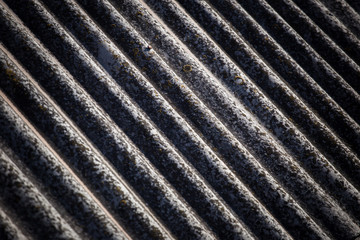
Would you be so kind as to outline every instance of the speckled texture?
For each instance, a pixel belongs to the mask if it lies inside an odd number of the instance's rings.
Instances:
[[[7,239],[22,240],[31,239],[31,236],[29,235],[28,234],[26,238],[25,235],[23,233],[24,230],[19,228],[13,220],[13,219],[8,216],[7,213],[4,212],[5,206],[3,205],[1,205],[0,214],[0,238],[3,239]]]
[[[132,219],[131,223],[137,228],[141,228],[149,227],[149,233],[143,232],[144,236],[150,237],[146,234],[156,234],[156,232],[160,232],[158,223],[150,221],[149,214],[139,202],[136,196],[132,196],[131,192],[122,179],[112,172],[114,171],[103,165],[104,159],[92,147],[85,143],[84,139],[64,118],[47,100],[39,96],[41,95],[32,82],[27,79],[22,75],[19,76],[15,75],[16,70],[13,65],[8,66],[8,70],[12,69],[14,78],[20,78],[22,84],[13,85],[9,84],[7,89],[9,94],[16,97],[18,103],[23,106],[26,101],[27,107],[25,110],[31,115],[32,109],[40,108],[42,112],[33,116],[34,122],[41,121],[43,125],[39,128],[46,133],[51,129],[58,129],[59,134],[53,136],[49,135],[56,142],[56,146],[61,150],[63,154],[69,157],[70,161],[74,168],[83,173],[88,183],[95,187],[96,191],[101,193],[101,197],[105,198],[113,209],[120,215],[122,219]],[[11,61],[8,59],[1,59],[4,61]],[[140,230],[138,233],[141,236]]]
[[[55,226],[44,232],[43,238],[120,239],[354,239],[360,232],[360,149],[360,111],[357,24],[357,14],[342,0],[332,2],[309,0],[304,4],[297,1],[247,0],[178,1],[162,0],[5,0],[0,2],[0,82],[1,112],[0,143],[4,141],[4,166],[18,165],[14,173],[7,171],[0,172],[9,179],[20,178],[32,188],[41,207],[37,209],[42,225],[34,229],[27,212],[14,211],[7,198],[0,198],[0,234],[15,238],[28,234],[36,239],[46,224]],[[26,209],[30,202],[18,202],[19,209]],[[62,216],[53,220],[54,213]]]
[[[6,104],[5,99],[1,98],[1,127],[1,134],[4,141],[11,146],[17,155],[26,156],[25,163],[55,197],[61,198],[60,202],[66,210],[76,218],[94,238],[107,238],[111,236],[117,239],[124,239],[123,234],[104,215],[96,204],[91,200],[89,196],[75,179],[51,152],[39,139],[26,123],[15,113],[13,108]],[[24,215],[23,217],[32,224],[32,229],[41,238],[70,238],[74,239],[78,238],[74,233],[70,232],[63,227],[54,225],[62,219],[54,215],[54,211],[45,199],[38,199],[42,196],[34,189],[27,198],[35,198],[34,200],[21,198],[28,196],[22,191],[27,191],[29,181],[17,181],[25,184],[24,189],[20,188],[21,184],[17,186],[8,185],[20,189],[16,201],[16,191],[12,190],[9,196],[14,198],[13,200],[7,199],[12,204],[16,203],[20,201],[17,211],[19,211],[23,208],[24,213],[18,212],[19,215]],[[4,172],[3,178],[10,182],[10,173]],[[14,176],[20,177],[20,173],[13,173]],[[31,213],[37,210],[42,214]],[[49,212],[47,217],[42,211]],[[2,187],[3,192],[7,190],[7,188]],[[48,206],[40,206],[45,203]],[[7,163],[2,160],[2,164]],[[5,182],[2,186],[7,186]],[[42,223],[42,227],[38,224]],[[5,198],[8,195],[4,194]]]
[[[73,239],[80,238],[76,234],[49,203],[41,194],[20,171],[2,150],[0,153],[0,182],[2,187],[0,192],[1,196],[1,201],[8,203],[17,213],[18,216],[28,221],[31,226],[29,232],[35,235],[39,238],[45,238],[48,236],[52,236],[56,239]]]
[[[342,24],[343,24],[355,35],[359,38],[360,36],[360,27],[358,23],[360,22],[360,16],[352,6],[344,0],[335,0],[331,1],[321,0],[322,3],[330,10],[331,14],[334,14],[336,18],[338,18]]]
[[[320,210],[320,206],[327,205],[330,209],[334,206],[324,192],[318,191],[319,195],[315,194],[312,195],[304,194],[305,191],[310,191],[309,186],[314,184],[312,180],[308,176],[295,161],[291,161],[291,156],[286,156],[285,150],[272,139],[271,134],[266,134],[264,130],[250,114],[246,109],[242,109],[240,103],[225,89],[216,80],[211,78],[212,76],[187,54],[185,54],[185,50],[172,43],[176,40],[170,36],[164,34],[161,26],[156,25],[156,21],[150,18],[146,19],[145,10],[142,9],[143,14],[141,18],[134,19],[133,24],[140,22],[139,28],[143,31],[148,31],[148,34],[158,34],[159,38],[153,41],[152,45],[158,44],[163,46],[158,50],[167,49],[164,55],[176,70],[176,65],[184,65],[185,60],[193,66],[192,71],[187,73],[179,72],[197,92],[200,95],[210,104],[211,108],[217,112],[230,129],[252,150],[257,154],[261,156],[262,163],[266,165],[274,175],[290,189],[295,190],[295,194],[307,204],[306,207],[310,208],[317,216],[324,215],[323,221],[328,224],[333,223],[334,218],[327,213],[331,212],[334,213],[341,209],[330,211],[324,209]],[[298,142],[298,146],[293,146],[297,152],[304,155],[303,162],[310,165],[305,166],[308,170],[316,171],[316,177],[323,182],[326,187],[332,188],[334,193],[340,190],[338,186],[329,184],[344,180],[329,163],[325,162],[323,157],[310,146],[306,146],[306,140],[301,136],[301,140],[291,141],[292,135],[286,134],[284,130],[290,126],[283,121],[275,121],[282,116],[271,117],[267,120],[274,123],[272,129],[278,137],[287,137],[285,144],[290,145]],[[351,184],[345,183],[348,187],[343,188],[345,194],[341,194],[340,201],[344,202],[349,201],[347,204],[353,211],[357,211],[353,206],[357,205],[359,201],[358,192]],[[162,2],[156,1],[154,7],[162,11],[158,14],[167,14],[172,9],[172,16],[175,17],[176,9],[176,5],[167,2],[162,5]],[[259,114],[268,108],[270,113],[271,106],[269,102],[267,107],[260,108],[262,99],[258,99],[247,102],[255,107],[251,108]],[[200,126],[201,117],[197,116],[195,109],[188,114],[195,124],[199,124],[198,127],[204,129],[204,126]],[[254,98],[248,89],[247,99]],[[334,229],[340,227],[340,222],[331,229],[336,233]],[[169,9],[165,12],[165,4],[169,4]],[[261,93],[255,91],[255,95],[261,97]],[[311,154],[305,155],[304,151],[311,151]],[[128,11],[136,12],[136,8],[132,8]],[[343,215],[340,210],[337,216]],[[308,161],[314,158],[319,160],[312,161]],[[175,23],[181,23],[179,18]],[[355,223],[350,229],[354,227],[357,228]],[[343,229],[343,235],[347,230]],[[184,106],[178,105],[179,109]],[[301,155],[296,158],[302,159]],[[185,28],[193,30],[195,28]],[[165,44],[168,48],[163,48]],[[151,23],[145,24],[151,20]],[[338,179],[334,181],[334,177]],[[318,189],[310,187],[314,190]],[[356,200],[353,199],[354,195]]]
[[[121,130],[111,121],[109,116],[94,102],[90,101],[91,97],[87,95],[81,87],[72,78],[65,69],[59,71],[60,65],[36,45],[31,43],[30,47],[33,47],[33,53],[37,52],[39,64],[44,64],[48,68],[47,76],[41,73],[38,68],[34,68],[32,73],[38,77],[46,84],[47,89],[62,106],[82,130],[88,134],[88,137],[92,139],[105,156],[109,158],[116,169],[121,173],[125,175],[126,180],[130,181],[137,189],[140,193],[142,197],[146,199],[148,204],[152,205],[163,218],[168,220],[168,222],[173,229],[178,229],[178,233],[181,234],[180,229],[190,229],[182,232],[189,234],[192,230],[193,237],[203,235],[207,238],[211,237],[211,234],[207,232],[206,227],[201,224],[198,219],[185,203],[180,198],[174,190],[143,156]],[[86,162],[82,161],[71,152],[74,151],[69,145],[74,144],[77,150],[83,152],[89,151],[84,142],[80,141],[73,137],[68,137],[67,149],[73,157],[68,159],[76,162],[71,163],[80,169],[78,170],[94,180],[95,186],[103,183],[114,192],[117,189],[103,170],[95,174],[88,171],[95,171],[106,166],[106,161],[92,162],[97,159],[92,153],[87,157]],[[61,134],[54,135],[58,144],[64,142],[67,127],[50,126],[48,128],[58,130]],[[123,203],[110,195],[109,200],[113,201],[118,205]],[[44,121],[41,127],[48,127],[44,124],[51,124],[51,121]],[[49,84],[48,77],[52,78],[55,82]],[[27,52],[18,52],[26,57]],[[104,189],[105,193],[109,194],[109,190]],[[44,105],[45,110],[51,107]],[[39,107],[37,102],[33,107]],[[162,235],[163,231],[154,231],[158,232]],[[25,37],[26,33],[20,31]],[[33,54],[27,56],[33,58]],[[87,117],[85,122],[83,117]],[[36,115],[33,117],[40,117]]]
[[[341,142],[301,100],[291,90],[262,60],[257,57],[255,52],[251,50],[241,38],[224,20],[219,18],[219,15],[206,4],[202,2],[198,4],[199,8],[194,12],[191,8],[187,8],[194,17],[210,32],[212,37],[219,41],[228,54],[236,60],[248,75],[254,79],[259,86],[266,90],[272,100],[286,112],[290,116],[289,120],[297,125],[316,146],[325,152],[333,163],[347,173],[350,178],[359,176],[354,170],[353,165],[359,162],[356,156],[345,146]],[[335,131],[341,130],[342,135],[350,139],[350,142],[355,142],[357,138],[355,133],[360,130],[350,117],[328,96],[324,92],[303,70],[293,63],[290,72],[287,66],[281,73],[285,73],[284,77],[290,80],[302,88],[296,88],[301,95],[313,106],[317,107],[329,124],[335,127]],[[187,2],[182,0],[182,6],[187,7]],[[232,87],[232,81],[228,81],[229,86]],[[354,179],[354,183],[359,182],[359,179]],[[267,127],[271,128],[271,124],[266,124]],[[355,145],[353,150],[357,151]],[[274,79],[278,81],[271,81]]]
[[[288,56],[284,53],[284,49],[315,81],[319,83],[321,87],[325,90],[359,123],[359,109],[355,107],[359,104],[359,96],[328,63],[301,38],[291,30],[288,25],[283,25],[283,20],[278,16],[276,21],[262,21],[268,31],[272,30],[273,32],[266,33],[262,27],[256,23],[252,17],[247,14],[240,4],[235,1],[213,1],[218,6],[223,8],[224,10],[229,8],[234,10],[230,11],[222,12],[234,25],[248,41],[250,41],[254,47],[267,61],[277,63],[272,65],[280,67],[287,63]],[[262,10],[266,17],[272,9],[265,9],[263,7],[258,10]],[[239,25],[240,21],[247,24]],[[261,17],[256,10],[254,13]],[[284,28],[289,31],[283,31]],[[280,41],[279,45],[276,41]]]

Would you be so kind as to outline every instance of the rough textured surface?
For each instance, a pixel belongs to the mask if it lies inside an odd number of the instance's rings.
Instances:
[[[75,0],[0,0],[0,239],[351,239],[360,238],[360,26],[359,5],[343,0],[254,0]]]

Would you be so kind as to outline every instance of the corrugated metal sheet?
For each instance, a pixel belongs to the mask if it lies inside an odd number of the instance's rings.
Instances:
[[[360,237],[360,8],[356,1],[332,0],[119,0],[1,0],[0,8],[0,239],[304,239],[355,239]]]

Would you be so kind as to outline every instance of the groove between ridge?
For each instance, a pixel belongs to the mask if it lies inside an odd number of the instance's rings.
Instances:
[[[133,0],[0,0],[0,182],[0,235],[16,237],[78,239],[289,239],[355,239],[360,233],[360,111],[358,49],[358,28],[355,23],[360,18],[353,3],[337,0],[333,2],[306,0],[307,5],[299,0],[255,0],[211,0],[207,1]]]

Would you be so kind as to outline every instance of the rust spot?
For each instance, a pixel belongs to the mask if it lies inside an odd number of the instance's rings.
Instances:
[[[234,77],[237,84],[242,85],[245,83],[243,78],[241,76],[237,75]]]
[[[184,65],[183,67],[183,71],[186,72],[191,72],[192,70],[192,66],[190,65]]]
[[[39,104],[38,106],[42,111],[46,111],[48,109],[44,106]]]

